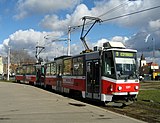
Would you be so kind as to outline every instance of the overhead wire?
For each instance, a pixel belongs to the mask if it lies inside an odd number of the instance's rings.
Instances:
[[[108,11],[98,16],[98,18],[104,16],[105,15],[113,12],[124,6],[124,5],[128,4],[128,2],[130,2],[130,1],[126,1],[122,3],[117,6],[116,6],[115,7],[107,11]],[[70,33],[74,32],[84,25],[70,26]],[[87,21],[85,25],[90,25],[94,23],[93,20],[90,20],[88,22]],[[93,23],[92,22],[93,22]]]
[[[151,10],[153,10],[159,8],[160,8],[160,6],[155,6],[153,7],[152,7],[144,9],[137,11],[125,14],[118,16],[106,19],[102,20],[101,24],[102,23],[104,23],[104,22],[113,20],[118,19],[124,17],[125,17],[136,14],[144,12]],[[94,23],[90,21],[91,22],[87,22],[86,25],[89,25]],[[83,26],[81,25],[77,25],[79,26],[73,26],[74,28]],[[105,14],[101,14],[103,15],[107,14],[110,10],[109,11],[104,13]],[[115,8],[119,7],[121,5],[123,4],[120,4],[120,5],[116,7]],[[100,14],[100,16],[101,16],[101,15]],[[98,15],[98,17],[99,17],[99,16]]]
[[[160,6],[156,6],[148,8],[133,12],[125,14],[118,16],[117,16],[110,18],[102,20],[101,24],[102,23],[109,21],[110,21],[124,17],[130,16],[133,15],[144,12],[152,10],[159,8],[160,8]],[[99,17],[101,17],[118,9],[124,5],[128,3],[128,1],[126,2],[125,0],[125,2],[121,4],[106,12],[98,16]],[[76,30],[81,27],[82,27],[82,25],[79,25],[75,26],[71,26],[70,29],[73,28],[71,29],[75,29],[70,31],[72,32]],[[89,25],[94,23],[90,21],[91,22],[87,22],[86,25]],[[68,30],[67,33],[65,33],[62,37],[69,35],[68,34]],[[54,39],[54,40],[58,40],[61,38],[56,38],[58,39]],[[46,45],[49,45],[51,43],[53,42],[51,42]]]
[[[124,2],[123,3],[118,5],[119,6],[116,6],[113,8],[102,14],[98,16],[98,18],[110,13],[122,7],[127,4],[129,4],[127,3],[132,1],[126,1]],[[70,30],[71,33],[77,30],[84,25],[78,25],[76,26],[72,26],[69,28],[73,30]],[[93,21],[92,20],[88,21],[85,25],[89,25],[93,23],[90,23]],[[64,34],[63,37],[68,35],[68,30],[67,33]],[[58,39],[54,39],[54,40],[58,40],[61,38],[56,38]],[[52,43],[52,42],[51,41],[51,43]]]
[[[103,22],[108,21],[114,20],[120,18],[132,15],[144,12],[155,9],[160,8],[160,6],[154,6],[156,7],[152,7],[145,9],[133,12],[126,14],[125,14],[111,18],[103,20]]]
[[[125,5],[129,3],[127,2],[132,2],[130,1],[127,1],[123,2],[124,3],[117,5],[119,6],[116,6],[113,8],[98,16],[96,17],[98,18],[110,13],[111,13],[119,9]],[[94,21],[92,20],[91,20],[87,22],[86,23],[85,25],[89,25],[94,23],[90,23]],[[83,26],[83,25],[78,25],[76,26],[72,26],[72,28],[79,28]]]
[[[122,7],[126,4],[129,4],[127,3],[131,1],[125,1],[125,2],[117,6],[112,9],[111,9],[108,11],[98,16],[99,17],[101,17],[114,11]]]
[[[144,9],[137,11],[125,14],[118,16],[117,16],[103,20],[102,21],[101,23],[108,22],[106,21],[111,21],[117,19],[129,16],[137,14],[148,11],[153,10],[159,8],[160,8],[160,6],[155,6],[153,7],[152,7]],[[89,21],[91,22],[86,23],[86,25],[89,25],[95,23],[93,22]],[[103,16],[109,12],[111,12],[112,11],[108,11],[108,12],[106,12],[100,16]],[[119,7],[127,3],[122,3],[124,4],[121,4],[116,7],[115,8]],[[79,27],[83,26],[81,25],[77,26]],[[113,10],[115,10],[114,8]]]
[[[64,35],[54,39],[49,39],[52,41],[46,44],[48,45],[45,44],[45,46],[47,46],[51,44],[52,43],[54,42],[51,40],[57,41],[55,40],[59,40],[63,37],[67,36],[68,35],[68,31],[64,34],[62,34]],[[45,36],[44,35],[44,37],[45,37]]]

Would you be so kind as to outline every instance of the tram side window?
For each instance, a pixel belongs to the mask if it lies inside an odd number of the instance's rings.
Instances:
[[[20,68],[20,74],[26,74],[26,69],[22,68],[21,70]]]
[[[50,75],[50,64],[47,64],[46,75]]]
[[[30,66],[26,66],[26,74],[29,75],[30,75]]]
[[[31,66],[30,71],[30,73],[35,75],[36,74],[35,67],[33,66]]]
[[[23,75],[27,74],[27,66],[24,66],[22,67]]]
[[[84,75],[83,68],[84,70],[83,65],[83,57],[76,57],[78,58],[73,58],[73,75],[80,75],[78,76],[83,75]]]
[[[71,58],[69,59],[65,59],[64,61],[63,74],[64,75],[71,75],[72,73],[72,68],[71,70],[72,64],[72,59]]]
[[[41,74],[44,75],[45,73],[45,69],[43,65],[41,68]]]
[[[23,69],[19,67],[19,68],[16,69],[16,74],[19,75],[23,74]]]
[[[56,63],[51,63],[51,75],[55,75],[56,73]]]
[[[103,72],[105,76],[113,78],[116,78],[115,73],[115,69],[114,64],[113,57],[111,52],[107,52],[104,56],[105,56],[104,59],[104,65]]]
[[[57,73],[60,77],[62,74],[62,64],[57,64]]]
[[[16,75],[19,75],[20,73],[19,69],[17,67],[16,69]]]

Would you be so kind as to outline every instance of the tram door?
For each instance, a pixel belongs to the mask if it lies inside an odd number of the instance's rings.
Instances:
[[[90,60],[92,61],[87,61],[86,64],[87,71],[86,72],[86,96],[87,98],[100,99],[100,65],[99,60]]]
[[[40,65],[36,65],[36,84],[40,86],[43,86],[44,85],[45,71],[44,66]]]

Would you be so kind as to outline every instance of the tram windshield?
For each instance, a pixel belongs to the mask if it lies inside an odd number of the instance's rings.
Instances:
[[[116,67],[117,75],[118,79],[135,79],[136,77],[136,62],[134,58],[115,58]]]
[[[107,77],[116,79],[116,75],[114,61],[113,55],[112,51],[107,51],[109,52],[104,52],[103,59],[103,64],[102,71],[103,69],[102,75]]]
[[[104,53],[103,62],[102,74],[107,77],[115,79],[137,79],[136,66],[137,68],[136,63],[137,65],[136,58],[136,53],[132,52],[116,51],[109,51]]]
[[[136,54],[131,52],[115,52],[115,63],[116,69],[117,79],[137,79],[136,70]]]

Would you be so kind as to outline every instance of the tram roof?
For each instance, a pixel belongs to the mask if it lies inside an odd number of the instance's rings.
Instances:
[[[32,66],[36,64],[37,63],[28,63],[30,64],[25,63],[27,64],[22,64],[22,66]]]
[[[131,52],[136,52],[138,51],[133,49],[129,49],[125,48],[127,49],[114,48],[110,48],[108,49],[103,49],[103,51],[112,51],[110,50],[115,51],[125,51],[128,52],[126,51]]]
[[[71,57],[75,58],[73,57],[86,56],[87,55],[99,53],[100,51],[104,52],[102,51],[120,51],[131,52],[135,52],[136,54],[137,50],[124,48],[125,49],[117,48],[109,48],[107,49],[103,48],[105,49],[91,52],[88,53],[80,54],[78,54]]]
[[[65,55],[63,56],[62,56],[54,58],[54,60],[62,59],[71,57],[72,56]]]

